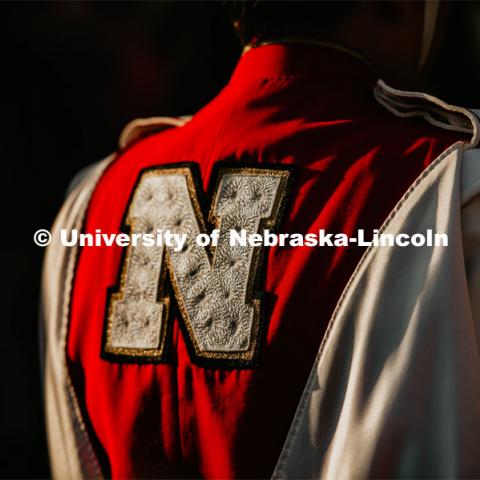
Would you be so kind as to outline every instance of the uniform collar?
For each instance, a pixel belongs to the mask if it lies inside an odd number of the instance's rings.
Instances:
[[[230,81],[231,84],[242,83],[251,79],[255,79],[290,76],[295,77],[306,77],[322,79],[332,79],[336,82],[344,80],[350,84],[363,84],[368,87],[373,87],[378,78],[373,68],[368,61],[355,52],[339,45],[320,42],[297,40],[299,41],[282,41],[267,43],[252,47],[246,49],[239,61]]]

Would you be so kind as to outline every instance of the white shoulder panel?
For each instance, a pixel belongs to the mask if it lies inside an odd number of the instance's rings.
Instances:
[[[154,117],[142,119],[136,119],[127,124],[120,135],[119,142],[120,149],[126,148],[134,142],[139,139],[167,128],[174,127],[179,127],[183,126],[190,121],[191,117],[184,116],[186,117]]]
[[[45,355],[43,373],[46,422],[52,478],[60,479],[102,478],[102,474],[81,415],[76,395],[70,381],[66,362],[65,349],[71,290],[77,251],[76,247],[67,248],[60,243],[60,229],[78,229],[82,227],[84,215],[91,195],[101,175],[116,156],[112,155],[106,159],[90,167],[86,173],[71,190],[52,228],[52,241],[45,254],[42,277],[42,286],[40,316],[43,333]]]

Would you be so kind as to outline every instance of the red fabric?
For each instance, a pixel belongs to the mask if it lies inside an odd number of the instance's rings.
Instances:
[[[223,478],[268,477],[273,471],[327,324],[337,300],[365,249],[354,246],[314,248],[268,248],[264,287],[268,329],[258,368],[242,370],[204,368],[193,365],[177,320],[173,321],[171,357],[167,364],[123,364],[104,361],[100,357],[107,288],[117,283],[122,248],[84,248],[79,256],[72,298],[67,355],[74,386],[105,473],[115,478],[148,477],[196,477]],[[148,137],[122,153],[107,171],[93,194],[86,218],[85,231],[119,232],[128,199],[141,169],[154,165],[190,161],[198,162],[205,190],[214,164],[224,158],[296,166],[296,176],[279,232],[315,232],[322,228],[330,232],[354,233],[357,228],[377,229],[408,187],[432,159],[461,136],[437,129],[421,119],[398,119],[376,103],[371,92],[376,79],[362,62],[341,52],[318,47],[266,46],[251,51],[242,58],[228,86],[186,126]]]

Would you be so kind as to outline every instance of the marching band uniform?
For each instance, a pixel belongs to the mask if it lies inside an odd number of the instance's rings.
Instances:
[[[253,48],[243,55],[227,87],[192,119],[162,118],[133,122],[122,134],[120,151],[89,169],[74,186],[55,223],[53,241],[46,255],[43,285],[43,315],[46,333],[46,406],[52,470],[55,477],[172,478],[320,478],[480,475],[478,447],[474,432],[480,430],[478,331],[480,317],[480,185],[479,122],[473,113],[424,94],[396,91],[377,79],[368,65],[352,54],[330,46],[273,44]],[[63,248],[58,241],[60,228],[120,232],[142,171],[193,162],[200,173],[198,190],[208,191],[215,179],[215,168],[226,162],[245,176],[257,165],[267,172],[288,171],[289,187],[278,215],[277,231],[303,234],[320,230],[353,234],[359,229],[389,233],[424,233],[427,229],[448,234],[449,247],[273,247],[266,249],[257,287],[263,311],[257,358],[248,364],[214,360],[204,362],[195,355],[184,311],[171,305],[182,300],[171,291],[166,356],[157,362],[127,354],[105,357],[105,324],[109,309],[109,291],[118,281],[124,259],[121,247]],[[255,207],[245,200],[246,212]]]

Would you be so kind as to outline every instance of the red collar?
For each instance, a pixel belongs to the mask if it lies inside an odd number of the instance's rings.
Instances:
[[[288,76],[327,79],[331,78],[336,82],[343,80],[350,85],[359,83],[367,87],[373,87],[377,80],[376,75],[367,63],[348,52],[329,46],[305,44],[289,44],[277,43],[252,48],[242,55],[232,76],[230,84],[242,83],[251,79],[267,78]]]

